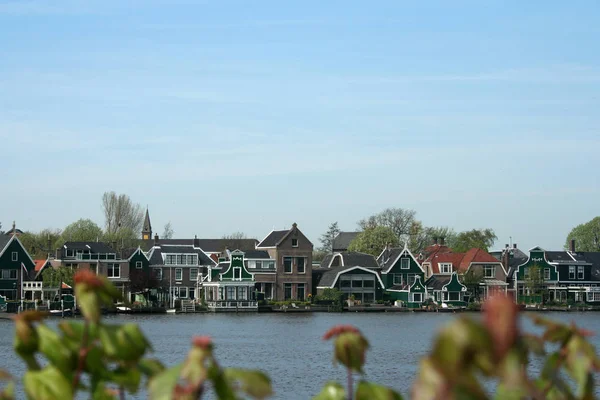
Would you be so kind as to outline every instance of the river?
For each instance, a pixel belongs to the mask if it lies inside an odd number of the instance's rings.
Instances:
[[[167,364],[172,365],[182,361],[189,350],[191,337],[195,335],[209,335],[215,343],[215,353],[222,366],[231,366],[264,370],[271,377],[275,393],[273,398],[290,400],[312,398],[329,379],[345,383],[345,373],[341,367],[332,365],[332,343],[322,341],[322,336],[332,326],[338,324],[351,324],[359,328],[369,340],[371,347],[367,354],[366,379],[394,388],[404,395],[408,394],[415,378],[420,358],[427,354],[435,334],[440,327],[462,314],[428,313],[348,313],[278,314],[121,315],[107,318],[107,322],[115,323],[134,322],[139,324],[153,345],[156,356]],[[22,361],[15,356],[11,348],[14,333],[12,321],[0,320],[0,347],[3,355],[0,366],[19,377],[25,369]],[[600,334],[600,319],[596,313],[572,313],[545,313],[544,315],[556,320],[568,322],[573,321],[578,325]],[[522,320],[525,331],[536,331],[530,321],[525,316]],[[591,340],[599,347],[600,337],[595,335]],[[476,319],[479,314],[465,314]]]

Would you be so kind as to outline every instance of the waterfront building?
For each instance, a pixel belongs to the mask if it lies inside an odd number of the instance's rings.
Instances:
[[[256,311],[258,307],[256,299],[254,273],[250,272],[244,259],[244,252],[238,250],[230,252],[230,259],[226,261],[222,261],[217,265],[208,268],[207,274],[202,281],[202,286],[204,290],[204,298],[209,310],[214,312],[225,311]]]
[[[304,301],[311,291],[312,279],[312,261],[313,245],[307,237],[301,232],[295,222],[289,230],[273,230],[256,246],[256,250],[262,250],[267,251],[270,257],[275,260],[276,276],[274,298],[279,301],[292,300]]]
[[[0,235],[0,295],[8,300],[20,300],[24,298],[22,287],[22,283],[29,280],[29,271],[34,271],[35,263],[19,239],[18,231],[13,222],[12,234],[6,235]]]
[[[380,254],[378,258],[381,269],[381,274],[382,280],[385,286],[386,297],[393,301],[401,301],[403,305],[409,308],[419,308],[428,297],[427,291],[424,285],[425,277],[425,273],[421,265],[413,255],[405,243],[404,248],[387,248]]]
[[[439,304],[444,304],[461,307],[466,306],[465,295],[468,289],[459,280],[457,272],[452,272],[448,274],[433,274],[425,283],[432,300]]]

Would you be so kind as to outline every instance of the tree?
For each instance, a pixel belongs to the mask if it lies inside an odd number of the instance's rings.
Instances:
[[[472,301],[480,301],[480,284],[483,279],[483,274],[472,269],[469,269],[469,271],[462,275],[462,282],[470,293]]]
[[[333,243],[335,238],[340,232],[337,221],[330,224],[327,231],[322,236],[321,234],[320,240],[322,245],[318,250],[329,253],[333,251]]]
[[[103,193],[102,203],[105,219],[105,232],[108,237],[115,238],[124,238],[134,233],[136,238],[142,228],[144,216],[143,210],[140,204],[133,203],[129,196],[125,194],[118,195],[113,191]],[[119,231],[123,232],[119,235]],[[127,235],[122,234],[127,232]]]
[[[130,270],[129,278],[130,280],[130,289],[132,293],[138,293],[148,289],[152,289],[160,287],[160,281],[156,279],[151,269],[139,269],[135,268]]]
[[[233,232],[232,234],[226,235],[223,236],[223,239],[234,240],[240,240],[247,239],[247,235],[243,232],[238,232]]]
[[[351,242],[348,248],[349,251],[363,252],[374,256],[378,256],[388,244],[396,248],[400,243],[398,237],[390,227],[378,226],[373,228],[369,228],[358,234],[356,238]]]
[[[453,239],[451,245],[449,245],[453,251],[458,253],[465,252],[472,248],[477,248],[486,251],[492,246],[497,238],[495,232],[491,229],[473,229],[473,230],[461,232]]]
[[[61,238],[61,242],[72,241],[95,241],[103,239],[103,232],[101,228],[95,223],[89,219],[79,219],[78,221],[74,222],[69,225],[62,231]]]
[[[359,221],[358,225],[362,231],[369,229],[382,226],[390,229],[398,239],[400,242],[408,242],[410,235],[415,233],[414,224],[417,222],[416,217],[416,213],[414,210],[398,208],[387,208],[381,212]]]
[[[444,239],[446,245],[450,246],[453,242],[457,234],[450,228],[446,227],[423,227],[422,223],[418,221],[415,221],[412,226],[408,244],[411,251],[415,254],[422,252],[425,248],[433,243],[435,239]]]
[[[525,268],[529,270],[528,276],[524,277],[525,285],[529,290],[530,296],[537,296],[542,295],[543,298],[546,293],[542,274],[542,268],[537,265],[533,265]]]
[[[570,243],[573,238],[576,242],[576,251],[593,252],[600,252],[600,216],[594,218],[586,223],[579,225],[572,229],[567,238],[565,246],[566,250],[570,247]]]
[[[57,268],[46,268],[42,274],[43,286],[50,288],[59,288],[62,282],[63,282],[70,286],[74,286],[74,275],[75,269],[68,267],[59,267]]]
[[[47,228],[39,232],[25,232],[18,238],[32,258],[37,259],[44,259],[50,254],[54,254],[56,248],[62,245],[60,242],[61,237],[61,233],[60,229],[53,229]]]
[[[329,252],[327,251],[320,250],[317,250],[313,251],[313,261],[316,262],[321,262]]]
[[[170,221],[166,224],[165,224],[162,236],[163,239],[172,239],[174,234],[174,230],[173,230],[171,222]]]

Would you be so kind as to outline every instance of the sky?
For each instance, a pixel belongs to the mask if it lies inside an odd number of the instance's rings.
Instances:
[[[239,230],[260,240],[273,229],[288,229],[294,222],[315,244],[331,222],[337,221],[343,230],[356,230],[356,221],[389,207],[413,208],[425,226],[449,226],[458,231],[476,228],[494,228],[498,238],[495,249],[511,241],[524,250],[537,245],[550,249],[561,248],[570,229],[599,215],[600,103],[600,1],[588,1],[347,1],[39,0],[22,1],[0,0],[0,221],[6,229],[15,221],[22,230],[61,228],[80,218],[90,218],[103,226],[102,193],[114,190],[149,208],[156,233],[170,220],[177,237],[219,237]]]

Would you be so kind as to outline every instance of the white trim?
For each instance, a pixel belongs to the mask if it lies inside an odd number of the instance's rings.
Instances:
[[[375,275],[380,284],[382,289],[385,289],[385,286],[382,281],[380,276],[379,275],[376,271],[359,266],[354,266],[356,267],[351,267],[343,271],[339,271],[336,275],[335,279],[333,281],[332,285],[327,288],[334,288],[341,274],[343,274],[353,270],[358,269]]]
[[[264,248],[276,248],[276,246],[262,247],[260,246],[266,239],[267,238],[276,230],[273,228],[259,243],[255,245],[255,249]]]
[[[548,265],[552,265],[554,268],[557,278],[556,280],[550,280],[545,282],[558,282],[559,280],[559,272],[557,269],[557,265],[549,262],[548,261],[546,257],[546,251],[538,246],[535,246],[529,250],[527,261],[517,266],[515,270],[515,274],[516,274],[514,279],[515,285],[517,285],[519,280],[518,277],[518,273],[520,272],[520,268],[525,265],[528,264],[531,258],[531,251],[533,250],[535,251],[539,251],[543,252],[543,259]],[[534,250],[534,249],[538,249],[539,250]]]
[[[386,270],[381,272],[387,274],[395,265],[398,261],[405,253],[409,255],[422,272],[425,273],[425,272],[421,264],[416,259],[410,250],[408,248],[407,243],[406,241],[403,249]],[[410,270],[410,265],[409,268]]]
[[[12,242],[15,238],[33,265],[35,266],[35,262],[31,257],[28,252],[23,245],[16,235],[12,235],[11,239],[8,241],[0,253],[0,258],[6,250],[10,245]]]
[[[451,275],[451,277],[447,284],[443,285],[441,291],[444,292],[448,292],[446,287],[451,283],[454,275],[456,275],[456,279],[462,287],[461,292],[466,292],[467,290],[466,286],[459,281],[457,272],[453,272]]]

